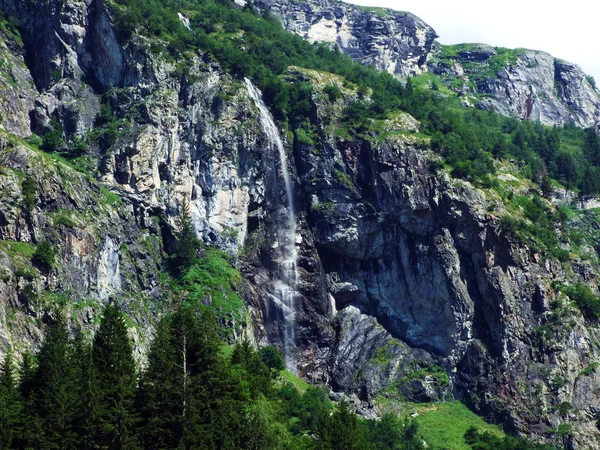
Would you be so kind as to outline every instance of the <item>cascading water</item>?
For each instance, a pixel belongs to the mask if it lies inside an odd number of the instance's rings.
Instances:
[[[261,123],[268,140],[269,150],[277,150],[284,182],[287,200],[287,219],[279,225],[282,232],[282,238],[279,243],[282,247],[278,273],[279,279],[275,281],[273,291],[270,295],[273,302],[278,305],[283,314],[283,336],[284,356],[287,368],[293,372],[297,371],[295,336],[295,324],[297,285],[296,222],[293,201],[293,191],[291,179],[287,166],[287,160],[285,150],[278,130],[272,116],[263,101],[261,93],[249,80],[245,79],[249,94],[259,109]]]

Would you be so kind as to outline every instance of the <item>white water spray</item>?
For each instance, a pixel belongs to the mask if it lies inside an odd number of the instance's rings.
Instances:
[[[283,313],[284,319],[284,357],[289,370],[296,372],[297,365],[295,339],[295,325],[297,274],[296,230],[292,183],[287,166],[286,152],[278,129],[275,124],[272,116],[263,101],[260,91],[246,77],[245,82],[251,97],[258,108],[260,113],[261,124],[268,139],[269,150],[277,149],[286,191],[288,214],[287,221],[282,224],[283,240],[279,243],[282,247],[279,272],[280,278],[274,284],[274,291],[272,299]]]

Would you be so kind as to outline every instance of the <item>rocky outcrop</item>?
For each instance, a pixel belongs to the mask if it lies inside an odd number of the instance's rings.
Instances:
[[[451,47],[450,51],[433,41],[437,36],[431,27],[412,14],[381,8],[366,8],[331,0],[288,1],[256,0],[252,3],[261,11],[269,11],[279,19],[284,27],[310,41],[335,45],[353,59],[404,78],[432,71],[465,98],[464,104],[527,120],[535,120],[549,126],[573,123],[582,127],[597,127],[600,122],[600,96],[585,74],[578,66],[553,57],[545,52],[520,49],[513,50],[496,48],[483,44],[467,44]]]
[[[137,325],[132,329],[139,352],[147,347],[162,295],[159,279],[161,260],[160,230],[156,221],[142,229],[134,220],[134,206],[131,202],[123,201],[73,169],[25,145],[3,136],[0,140],[0,183],[2,194],[0,205],[0,259],[2,263],[2,275],[0,279],[0,305],[2,321],[0,337],[2,353],[10,346],[20,352],[39,345],[44,323],[57,305],[66,305],[73,318],[73,325],[89,332],[96,325],[103,304],[112,299],[118,300]],[[56,263],[50,267],[38,264],[32,257],[36,243],[46,240],[57,250]]]
[[[481,44],[457,46],[456,55],[448,56],[448,49],[441,49],[431,60],[429,69],[454,85],[460,79],[462,85],[461,94],[474,96],[473,102],[479,107],[522,119],[539,121],[546,125],[563,125],[567,123],[573,123],[581,127],[596,127],[600,120],[600,96],[585,74],[578,66],[555,58],[544,52],[521,49],[513,50],[496,48]]]
[[[284,28],[299,35],[312,42],[319,42],[337,46],[342,51],[361,63],[405,77],[426,72],[426,63],[431,51],[434,40],[437,36],[432,28],[413,14],[380,8],[363,8],[346,3],[323,0],[298,1],[254,0],[253,5],[260,10],[268,10],[280,19]]]
[[[434,164],[435,156],[422,149],[428,144],[405,130],[410,121],[389,119],[373,127],[393,130],[390,137],[347,141],[334,138],[330,129],[320,128],[318,151],[304,144],[296,145],[296,157],[315,245],[326,274],[328,292],[335,298],[334,325],[337,334],[331,358],[330,383],[343,390],[357,392],[367,401],[376,393],[394,386],[413,398],[444,398],[443,382],[432,367],[443,367],[449,373],[453,393],[487,418],[505,423],[509,428],[544,435],[566,421],[573,424],[572,442],[584,447],[599,437],[594,425],[600,399],[592,390],[585,393],[577,386],[597,383],[599,376],[592,368],[600,356],[595,348],[597,328],[578,313],[555,287],[583,279],[595,286],[597,275],[592,264],[574,261],[567,266],[530,250],[503,229],[500,219],[504,213],[501,200],[491,191],[482,191],[462,181],[452,180]],[[319,123],[335,123],[339,108],[317,90],[313,98]],[[316,77],[312,80],[318,87],[329,83]],[[413,373],[421,375],[417,387],[411,378]],[[558,407],[565,402],[573,407],[566,412]],[[396,345],[384,330],[404,344]],[[370,343],[378,342],[378,350],[372,351]],[[352,369],[340,361],[354,361]],[[366,316],[377,319],[378,325]]]

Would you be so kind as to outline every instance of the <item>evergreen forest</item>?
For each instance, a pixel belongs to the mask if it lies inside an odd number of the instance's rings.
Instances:
[[[24,354],[18,370],[10,352],[5,359],[0,375],[0,449],[281,449],[382,450],[387,449],[422,450],[426,448],[415,421],[388,413],[379,420],[359,419],[346,400],[332,403],[325,388],[310,386],[301,392],[297,386],[283,379],[284,364],[278,350],[270,345],[257,351],[247,342],[230,347],[220,339],[216,320],[209,310],[198,311],[186,306],[177,308],[159,323],[144,367],[140,371],[136,362],[124,315],[118,305],[111,303],[105,310],[97,331],[91,340],[81,333],[73,333],[61,310],[56,310],[47,326],[42,346],[35,355]],[[523,450],[550,450],[551,447],[533,444],[521,439],[499,436],[471,428],[465,435],[465,442],[474,449]]]

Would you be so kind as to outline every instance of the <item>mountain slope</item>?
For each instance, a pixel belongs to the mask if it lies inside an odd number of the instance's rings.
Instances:
[[[600,120],[600,97],[589,77],[577,66],[543,52],[521,49],[512,50],[480,44],[470,44],[443,46],[433,40],[438,36],[431,27],[410,13],[381,8],[366,8],[335,1],[311,0],[302,2],[286,1],[257,0],[252,3],[262,11],[269,11],[277,16],[287,30],[298,34],[311,42],[324,42],[334,45],[354,59],[402,77],[418,75],[430,72],[439,76],[440,82],[448,85],[469,104],[520,119],[537,120],[547,125],[563,125],[570,122],[582,127],[598,127]]]
[[[378,394],[427,402],[457,396],[481,414],[521,432],[583,448],[597,440],[598,332],[594,298],[566,288],[585,282],[597,293],[597,253],[584,236],[571,236],[567,220],[531,179],[537,153],[524,165],[499,152],[495,162],[486,149],[495,145],[472,132],[477,128],[522,150],[554,132],[459,107],[426,89],[410,89],[321,47],[315,48],[276,29],[276,23],[225,2],[184,3],[177,7],[169,2],[27,2],[4,0],[0,5],[19,23],[22,45],[14,32],[4,32],[4,51],[14,64],[0,76],[9,101],[1,105],[5,119],[0,181],[6,188],[0,204],[0,256],[8,271],[0,279],[4,315],[2,349],[38,346],[41,324],[55,303],[65,303],[75,323],[90,329],[110,296],[122,303],[136,328],[138,352],[143,354],[155,320],[179,300],[216,308],[231,340],[246,338],[286,348],[288,311],[281,300],[282,272],[287,263],[283,225],[295,209],[295,300],[292,369],[308,379],[357,397],[357,404],[366,411]],[[227,289],[202,290],[215,280],[202,274],[183,287],[171,282],[166,265],[172,252],[177,220],[185,201],[203,245],[228,252],[209,268],[233,263],[243,279]],[[244,75],[262,87],[284,146],[284,158],[277,152]],[[31,256],[46,240],[59,251],[54,267],[38,266]],[[288,199],[281,159],[292,177],[293,199]],[[253,320],[250,325],[235,298],[242,298]],[[274,53],[295,62],[279,68]],[[189,32],[177,14],[190,19]],[[472,172],[466,171],[465,159],[473,160]],[[578,219],[579,211],[562,211]]]

